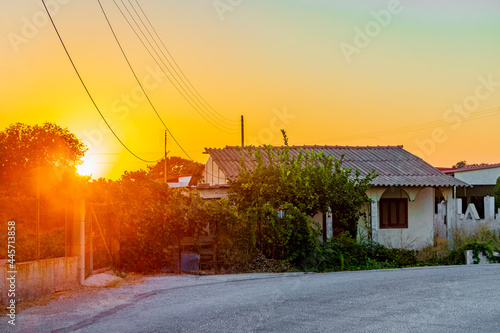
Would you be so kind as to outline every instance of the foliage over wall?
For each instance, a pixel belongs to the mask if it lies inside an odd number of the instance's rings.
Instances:
[[[153,180],[143,172],[126,173],[116,182],[101,179],[89,184],[90,190],[89,197],[108,204],[111,219],[119,221],[120,229],[120,262],[116,264],[125,270],[143,272],[156,272],[171,264],[174,248],[183,237],[202,235],[207,222],[200,217],[204,204],[197,192],[184,189],[170,189],[166,184]]]

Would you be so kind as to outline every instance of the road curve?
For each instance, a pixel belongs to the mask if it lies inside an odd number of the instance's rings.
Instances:
[[[102,290],[83,302],[74,301],[73,310],[69,304],[60,312],[48,309],[59,306],[56,300],[45,307],[32,308],[20,313],[16,331],[59,332],[293,332],[500,332],[500,265],[431,267],[317,274],[312,273],[250,274],[194,277],[190,276],[164,276],[147,278],[142,286],[125,287],[120,290]],[[103,296],[110,297],[109,305],[102,305]],[[51,313],[49,317],[39,315],[44,312]],[[3,320],[0,324],[0,332],[5,326]],[[92,301],[97,304],[92,312]]]

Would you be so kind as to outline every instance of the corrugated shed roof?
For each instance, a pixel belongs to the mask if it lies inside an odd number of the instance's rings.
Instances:
[[[440,186],[444,187],[457,186],[471,186],[463,182],[441,172],[420,158],[403,149],[403,146],[315,146],[290,146],[290,154],[297,155],[302,150],[310,149],[339,159],[344,154],[344,167],[360,170],[361,174],[365,175],[374,169],[380,175],[372,181],[374,186]],[[235,179],[239,174],[242,156],[246,167],[251,169],[255,159],[247,150],[232,146],[227,146],[223,148],[206,148],[206,151],[228,178]],[[255,147],[262,150],[264,161],[268,160],[264,147]]]

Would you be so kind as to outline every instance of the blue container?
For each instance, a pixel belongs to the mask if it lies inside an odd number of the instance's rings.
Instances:
[[[184,271],[195,271],[199,269],[200,254],[196,254],[182,253],[181,256],[181,270]]]

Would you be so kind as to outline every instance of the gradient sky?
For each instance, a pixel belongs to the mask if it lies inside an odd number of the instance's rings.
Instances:
[[[160,115],[180,144],[193,159],[205,162],[204,148],[240,144],[239,118],[245,116],[245,144],[282,144],[279,128],[287,129],[291,145],[402,145],[435,166],[450,166],[458,161],[500,163],[497,145],[500,140],[500,1],[424,1],[226,0],[168,1],[138,0],[178,65],[199,93],[218,113],[196,112],[182,97],[166,77],[159,75],[157,65],[123,18],[111,0],[101,0],[102,4],[133,67]],[[136,170],[146,165],[127,152],[107,129],[79,81],[39,1],[35,0],[12,1],[0,0],[0,129],[14,122],[33,124],[49,121],[67,127],[90,147],[85,159],[94,176],[116,179],[126,170]],[[55,22],[75,63],[97,104],[118,135],[131,150],[144,159],[157,160],[163,155],[163,125],[140,93],[136,82],[112,35],[97,1],[81,0],[46,0]],[[169,136],[168,147],[171,155],[186,157]]]

